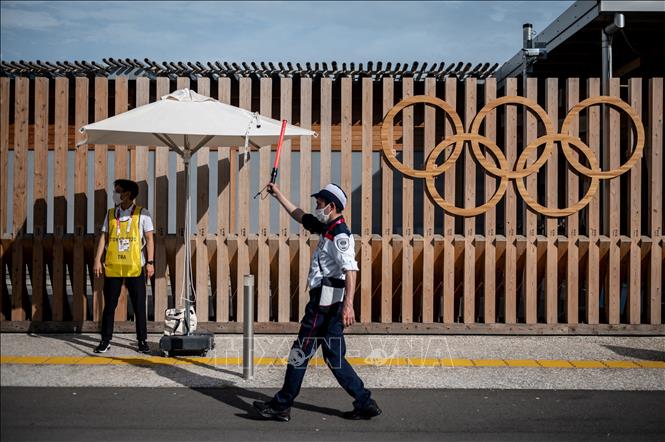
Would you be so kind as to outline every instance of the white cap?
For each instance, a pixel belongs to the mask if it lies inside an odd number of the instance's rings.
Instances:
[[[347,199],[346,195],[342,189],[337,184],[331,183],[323,187],[320,191],[310,196],[315,197],[319,197],[335,203],[335,205],[340,211],[344,209],[347,203]]]

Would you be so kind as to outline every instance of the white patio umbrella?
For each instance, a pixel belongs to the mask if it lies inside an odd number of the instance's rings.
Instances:
[[[88,138],[77,144],[107,144],[116,145],[167,146],[182,156],[185,164],[186,201],[185,240],[185,323],[189,330],[189,309],[191,301],[191,253],[190,238],[191,234],[189,177],[191,156],[203,146],[244,146],[246,151],[249,145],[256,147],[278,143],[282,122],[237,107],[222,103],[210,97],[201,95],[188,89],[181,89],[162,97],[157,101],[82,127],[80,131]],[[283,139],[290,139],[295,137],[317,135],[312,131],[287,124]]]

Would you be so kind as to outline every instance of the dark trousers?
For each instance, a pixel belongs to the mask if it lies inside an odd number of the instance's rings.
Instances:
[[[277,393],[271,401],[271,405],[276,409],[281,410],[291,407],[300,390],[309,360],[313,357],[319,345],[322,347],[323,358],[337,380],[347,393],[355,399],[353,403],[355,408],[365,408],[369,403],[371,392],[365,388],[363,382],[345,358],[346,349],[343,331],[342,310],[343,302],[334,304],[326,309],[321,309],[318,305],[321,288],[310,290],[310,300],[307,305],[298,336],[291,349],[284,382],[282,389]]]
[[[147,340],[146,297],[146,286],[145,273],[142,271],[141,275],[137,277],[105,277],[103,290],[104,294],[104,307],[102,317],[102,330],[101,332],[102,340],[111,340],[113,334],[114,322],[114,316],[120,294],[123,280],[127,288],[130,300],[131,300],[135,316],[136,334],[138,340]]]

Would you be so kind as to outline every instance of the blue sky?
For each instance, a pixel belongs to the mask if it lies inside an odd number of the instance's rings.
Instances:
[[[378,61],[409,62],[504,62],[521,47],[521,25],[530,21],[538,33],[574,2],[570,1],[341,2],[60,2],[25,2],[1,1],[0,57],[4,60],[100,60],[105,57],[151,59],[158,61],[322,61],[355,62]]]

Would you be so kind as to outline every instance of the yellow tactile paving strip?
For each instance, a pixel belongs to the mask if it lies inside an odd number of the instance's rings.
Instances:
[[[621,360],[575,360],[517,359],[453,359],[445,358],[441,359],[433,358],[369,358],[349,357],[348,361],[355,366],[414,367],[491,367],[566,368],[605,368],[609,369],[624,368],[640,368],[665,369],[665,361]],[[242,358],[234,357],[176,357],[168,358],[155,356],[33,356],[1,355],[0,364],[37,365],[188,365],[242,366]],[[267,357],[256,357],[254,363],[259,366],[287,365],[287,358]],[[323,358],[317,357],[310,360],[310,365],[317,366],[325,366]]]

